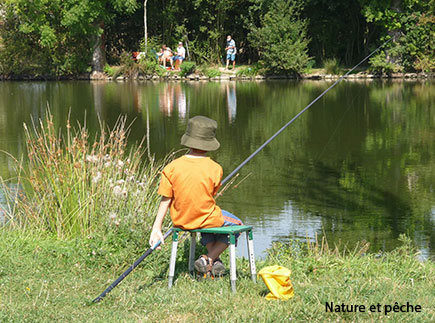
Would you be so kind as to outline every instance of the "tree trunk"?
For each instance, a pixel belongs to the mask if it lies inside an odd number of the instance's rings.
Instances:
[[[145,53],[147,53],[147,44],[148,40],[147,25],[147,0],[144,0],[144,33],[145,49]]]
[[[98,73],[102,73],[104,69],[105,62],[104,39],[104,33],[103,31],[99,31],[94,35],[92,37],[93,46],[92,63],[92,72],[93,74]],[[103,30],[103,26],[104,26],[103,22],[98,22],[100,23],[94,23],[94,28]]]

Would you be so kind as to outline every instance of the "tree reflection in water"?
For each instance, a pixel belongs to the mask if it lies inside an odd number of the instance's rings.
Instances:
[[[253,174],[238,187],[227,191],[219,201],[221,205],[254,226],[259,252],[269,246],[271,241],[326,235],[330,243],[353,243],[364,239],[371,243],[373,251],[390,249],[398,245],[398,236],[402,233],[408,234],[426,255],[435,254],[435,141],[435,83],[431,82],[343,82],[317,103],[241,170],[240,178]],[[211,156],[224,166],[225,176],[314,98],[331,84],[326,82],[275,82],[123,82],[0,82],[0,149],[21,157],[25,150],[22,125],[43,116],[48,102],[57,125],[62,128],[70,110],[72,119],[83,123],[84,117],[91,132],[99,129],[99,118],[110,126],[114,124],[120,114],[127,114],[130,120],[136,119],[131,128],[130,140],[132,144],[141,140],[146,133],[146,119],[149,114],[151,150],[159,159],[169,152],[180,149],[180,140],[188,119],[195,115],[205,115],[218,121],[217,135],[222,147]],[[0,176],[13,177],[10,158],[0,153]]]

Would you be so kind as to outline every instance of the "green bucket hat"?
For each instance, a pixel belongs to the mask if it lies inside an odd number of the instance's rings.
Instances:
[[[213,120],[203,116],[196,116],[190,119],[189,119],[185,134],[181,137],[181,144],[187,147],[201,150],[206,151],[212,151],[217,150],[220,146],[220,144],[216,138],[215,138],[217,126],[217,122]]]

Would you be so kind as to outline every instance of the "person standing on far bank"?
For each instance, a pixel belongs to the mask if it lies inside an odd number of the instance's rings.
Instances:
[[[232,61],[233,65],[233,71],[235,68],[235,63],[236,51],[236,47],[234,39],[229,35],[228,34],[227,39],[226,47],[225,49],[227,54],[226,59],[226,69],[228,70],[230,60]]]

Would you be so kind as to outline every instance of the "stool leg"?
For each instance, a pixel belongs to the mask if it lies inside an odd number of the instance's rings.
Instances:
[[[196,245],[196,232],[192,232],[191,235],[190,245],[189,256],[189,262],[188,269],[191,274],[194,270],[195,253]]]
[[[250,268],[252,280],[256,283],[256,272],[255,259],[254,252],[253,239],[252,230],[248,231],[250,232],[246,232],[246,235],[248,247],[249,260],[250,264]]]
[[[171,288],[173,284],[174,275],[175,271],[175,266],[177,251],[178,243],[178,239],[174,240],[172,244],[172,247],[170,261],[169,273],[168,282],[168,288]]]
[[[230,237],[230,279],[232,292],[235,293],[236,291],[236,266],[235,247],[235,238],[233,234],[231,234]]]

